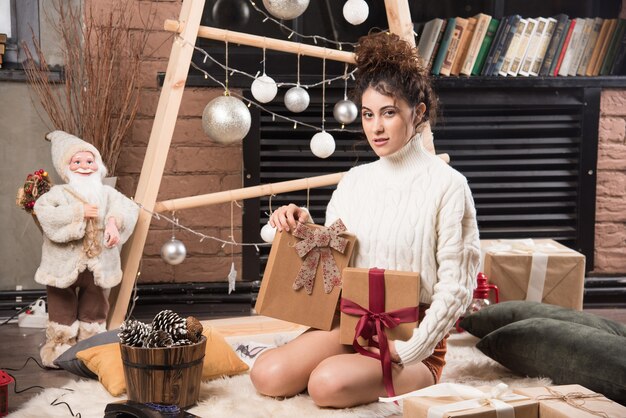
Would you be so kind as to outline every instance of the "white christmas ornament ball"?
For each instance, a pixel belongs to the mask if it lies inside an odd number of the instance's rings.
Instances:
[[[345,99],[341,100],[335,104],[333,111],[334,118],[339,122],[343,124],[349,124],[353,122],[357,118],[358,114],[358,110],[355,104],[349,100]]]
[[[288,20],[293,19],[301,15],[307,8],[310,0],[263,0],[263,4],[269,13],[277,18]]]
[[[251,116],[248,107],[238,98],[231,96],[220,96],[210,101],[205,108],[202,115],[202,126],[204,131],[209,137],[213,141],[223,144],[229,144],[241,141],[247,134],[251,125]]]
[[[313,136],[310,142],[310,148],[314,155],[320,158],[326,158],[333,154],[335,147],[335,142],[333,136],[325,131],[321,131]]]
[[[271,226],[268,221],[268,223],[263,226],[260,232],[260,235],[263,241],[268,243],[272,243],[275,237],[276,232],[276,228]]]
[[[299,113],[303,111],[308,107],[310,100],[309,94],[303,87],[296,86],[289,89],[286,93],[284,97],[284,102],[287,109],[295,113]]]
[[[349,0],[344,4],[343,11],[344,18],[353,25],[358,25],[364,22],[368,18],[369,12],[369,7],[365,0]]]
[[[185,259],[186,255],[186,248],[184,244],[180,241],[173,238],[164,244],[161,249],[161,256],[163,260],[167,263],[171,265],[176,265],[181,263]]]
[[[265,74],[255,79],[251,86],[251,92],[254,98],[258,101],[262,103],[267,103],[274,99],[277,93],[278,89],[276,84],[274,80],[270,77]]]

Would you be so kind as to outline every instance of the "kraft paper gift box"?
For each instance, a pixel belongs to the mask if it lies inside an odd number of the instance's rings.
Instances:
[[[600,416],[604,416],[612,418],[621,418],[626,417],[626,407],[619,404],[608,399],[601,394],[592,391],[580,385],[565,385],[545,387],[520,388],[514,390],[514,392],[535,399],[539,402],[539,410],[540,418],[594,418]]]
[[[386,402],[394,400],[403,399],[403,418],[495,418],[503,416],[519,418],[540,418],[538,402],[524,395],[512,393],[504,383],[491,387],[486,386],[477,388],[464,385],[449,383],[444,383],[435,385],[394,398],[383,398],[379,399]],[[506,414],[506,409],[514,414]]]
[[[385,270],[347,267],[343,271],[342,308],[340,319],[340,340],[342,344],[352,345],[354,340],[356,328],[362,315],[358,314],[348,314],[343,310],[344,301],[350,301],[374,312],[390,312],[405,308],[410,308],[414,310],[416,317],[414,321],[401,323],[393,328],[385,328],[385,333],[389,340],[408,340],[413,334],[413,329],[417,326],[417,315],[419,315],[419,294],[420,284],[419,273]],[[371,278],[370,273],[377,270],[384,271],[384,287],[381,295],[383,304],[376,311],[372,309],[370,296],[373,289],[370,285]],[[359,344],[365,345],[365,341],[359,337]]]
[[[546,303],[581,310],[583,301],[585,268],[585,256],[564,246],[553,240],[545,239],[526,239],[524,240],[481,240],[482,262],[482,271],[487,277],[489,282],[498,286],[500,301],[519,300],[526,300]]]
[[[257,313],[268,316],[323,330],[331,330],[341,290],[341,271],[349,263],[356,239],[354,235],[349,234],[342,222],[339,220],[329,227],[312,224],[298,224],[297,228],[291,232],[277,232],[271,248],[255,307]]]
[[[406,340],[411,337],[419,319],[419,273],[413,273],[378,269],[347,268],[343,269],[343,284],[341,304],[340,331],[340,343],[349,344],[359,353],[377,359],[381,362],[383,381],[388,396],[394,396],[391,355],[388,346],[388,340]],[[379,347],[379,353],[373,353],[365,349],[366,346]],[[375,336],[379,339],[376,343],[371,337]]]

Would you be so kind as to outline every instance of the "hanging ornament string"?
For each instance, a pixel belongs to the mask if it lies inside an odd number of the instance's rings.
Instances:
[[[228,47],[229,43],[226,39],[226,33],[225,35],[225,40],[224,38],[225,46],[225,67],[224,65],[225,73],[225,91],[224,96],[229,96],[230,94],[228,86],[228,80],[229,82],[228,75],[228,55],[229,57],[228,51]]]
[[[324,131],[325,125],[325,85],[326,85],[325,81],[326,67],[326,59],[324,56],[323,60],[322,77],[322,115],[321,130]]]
[[[309,212],[310,210],[310,187],[308,177],[306,180],[306,207]]]
[[[347,95],[348,77],[348,65],[346,62],[344,65],[344,73],[343,77],[344,81],[344,100],[347,100]]]
[[[322,85],[322,111],[321,132],[316,133],[311,139],[310,144],[310,148],[313,154],[319,158],[327,158],[334,153],[336,146],[333,136],[325,130],[325,90],[326,80],[325,76],[326,70],[326,60],[324,56],[323,60]]]
[[[262,21],[264,24],[267,20],[271,20],[274,23],[290,33],[287,38],[290,39],[292,38],[294,34],[303,39],[312,39],[315,44],[317,44],[319,40],[330,44],[337,45],[338,49],[342,51],[344,44],[352,47],[356,47],[356,43],[341,41],[332,40],[319,35],[306,35],[299,33],[295,31],[291,28],[285,25],[268,14],[257,6],[254,1],[250,0],[248,1],[256,11],[264,16],[264,18]]]
[[[263,57],[262,61],[263,73],[261,74],[265,75],[266,73],[266,50],[265,45],[262,50]]]
[[[269,213],[266,213],[266,214],[268,217],[272,215],[273,211],[272,206],[272,200],[273,196],[275,196],[274,194],[270,194],[269,197],[269,201],[268,205],[269,209]]]
[[[228,294],[235,290],[236,280],[237,276],[237,272],[235,267],[234,256],[234,251],[231,251],[231,267],[229,272],[227,276],[228,286]],[[231,224],[230,237],[232,242],[236,243],[234,235],[234,204],[237,201],[231,200],[230,204],[231,214]]]
[[[345,126],[345,125],[354,122],[358,116],[358,109],[354,103],[348,99],[347,93],[348,79],[348,65],[346,62],[344,70],[344,95],[343,99],[336,103],[334,107],[333,112],[334,117],[337,121],[341,123],[342,130]]]
[[[300,58],[301,56],[300,51],[298,48],[297,59],[297,81],[296,86],[299,87],[300,87]]]
[[[230,237],[232,242],[235,243],[236,243],[234,233],[234,202],[236,201],[231,201],[230,208],[231,223],[230,224]]]

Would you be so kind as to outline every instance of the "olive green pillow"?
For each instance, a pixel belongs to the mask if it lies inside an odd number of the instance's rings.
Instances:
[[[508,324],[530,318],[550,318],[588,326],[605,331],[611,334],[626,337],[626,325],[592,314],[558,306],[544,303],[525,301],[508,301],[488,306],[473,314],[466,317],[460,322],[460,326],[465,330],[475,336],[481,338],[493,331]]]
[[[579,384],[620,403],[626,403],[626,337],[613,334],[603,330],[588,326],[549,318],[529,318],[506,325],[490,333],[479,341],[476,346],[485,354],[509,369],[522,375],[533,377],[550,377],[555,384]]]

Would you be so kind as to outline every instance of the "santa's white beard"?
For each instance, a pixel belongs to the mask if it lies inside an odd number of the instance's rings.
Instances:
[[[98,206],[101,217],[104,211],[105,201],[104,186],[98,172],[95,172],[88,176],[84,176],[70,171],[69,169],[67,173],[69,181],[69,186],[81,196],[85,198],[89,204]]]

